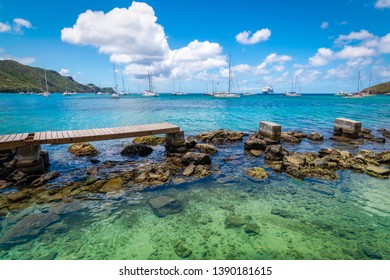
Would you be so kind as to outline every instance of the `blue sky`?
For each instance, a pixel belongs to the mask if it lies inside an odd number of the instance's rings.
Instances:
[[[368,86],[370,72],[373,84],[390,81],[390,0],[357,0],[299,1],[276,0],[272,1],[234,0],[217,1],[193,0],[184,1],[174,0],[136,2],[121,0],[46,0],[26,1],[2,0],[0,4],[0,58],[17,60],[28,65],[52,69],[71,76],[80,82],[106,86],[114,86],[112,62],[116,63],[119,81],[123,75],[126,85],[132,92],[146,88],[146,71],[153,71],[155,87],[160,92],[172,92],[172,77],[190,92],[204,92],[208,86],[211,90],[211,79],[219,84],[217,90],[224,90],[227,85],[227,56],[231,54],[234,74],[241,91],[259,92],[264,85],[273,85],[276,92],[289,91],[292,77],[297,76],[303,92],[327,93],[339,90],[356,91],[358,70],[360,71],[363,85]]]

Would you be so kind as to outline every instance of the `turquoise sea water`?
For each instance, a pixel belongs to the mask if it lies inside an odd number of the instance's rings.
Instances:
[[[66,202],[67,211],[59,211],[65,202],[31,205],[23,210],[11,212],[0,220],[0,236],[8,231],[22,218],[34,213],[56,213],[62,218],[28,242],[0,251],[0,259],[34,259],[45,258],[68,259],[181,259],[175,252],[173,244],[178,240],[193,253],[187,258],[198,259],[368,259],[377,258],[390,259],[390,182],[349,171],[338,171],[340,179],[334,181],[316,180],[297,180],[283,174],[277,174],[265,166],[262,158],[254,158],[243,153],[243,142],[219,147],[218,152],[213,158],[213,166],[220,170],[211,176],[195,182],[176,185],[168,184],[156,190],[137,193],[125,190],[114,195],[94,194],[87,198]],[[221,128],[251,133],[257,130],[261,119],[282,124],[282,130],[301,130],[306,133],[314,131],[322,133],[327,140],[333,130],[333,121],[337,116],[359,120],[376,135],[379,128],[390,129],[390,97],[384,96],[348,99],[327,95],[308,95],[296,98],[273,95],[246,96],[238,99],[216,99],[201,95],[174,96],[162,95],[157,98],[145,98],[138,96],[126,96],[118,99],[88,94],[65,96],[53,94],[48,98],[34,95],[0,94],[0,134],[54,130],[99,128],[162,122],[166,121],[180,126],[185,131],[186,136]],[[91,164],[88,158],[75,158],[66,151],[68,145],[44,145],[50,154],[51,170],[58,170],[62,174],[51,183],[57,185],[82,178]],[[183,204],[183,212],[162,218],[155,217],[147,202],[149,198],[164,194],[174,196]],[[92,143],[101,152],[96,158],[102,162],[107,160],[126,161],[119,153],[128,139]],[[225,228],[225,218],[232,214],[249,219],[260,226],[259,235],[247,235],[242,228]],[[316,145],[304,140],[300,145],[284,145],[291,151],[316,151],[326,146],[355,152],[357,147],[339,146],[328,140]],[[271,175],[265,182],[256,182],[244,176],[243,169],[251,166],[263,166]],[[358,148],[378,151],[390,150],[390,144],[367,143]],[[329,196],[313,191],[312,185],[323,185],[334,190],[334,196]],[[157,147],[149,159],[160,162],[164,157],[164,147]],[[288,218],[272,215],[271,209],[284,209],[291,214]],[[228,157],[234,160],[227,162],[223,160]]]

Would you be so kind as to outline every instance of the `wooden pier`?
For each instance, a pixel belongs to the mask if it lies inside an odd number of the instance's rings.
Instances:
[[[158,123],[154,124],[138,125],[112,128],[106,128],[82,130],[53,131],[0,135],[0,150],[15,150],[16,168],[28,174],[43,173],[48,164],[48,154],[41,151],[41,144],[65,144],[97,141],[136,137],[152,135],[165,134],[166,141],[166,145],[168,152],[181,152],[185,151],[185,144],[184,133],[178,126],[167,123]]]
[[[28,145],[51,144],[65,144],[82,142],[86,142],[107,140],[116,139],[137,137],[151,135],[176,133],[180,132],[180,127],[167,123],[158,123],[156,124],[140,125],[111,128],[106,128],[83,130],[52,131],[16,134],[0,135],[0,150],[13,149]]]

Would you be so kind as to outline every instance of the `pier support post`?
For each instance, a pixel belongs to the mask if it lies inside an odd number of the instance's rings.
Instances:
[[[340,118],[336,118],[334,122],[334,130],[333,135],[336,136],[340,136],[352,139],[356,139],[359,137],[359,133],[361,132],[362,123],[360,122],[348,119]]]
[[[166,148],[169,153],[182,153],[186,152],[186,146],[184,134],[184,130],[179,132],[166,134],[165,138],[166,142]]]
[[[26,145],[26,146],[15,148],[16,155],[15,153],[16,163],[16,169],[17,169],[27,174],[40,174],[44,173],[45,169],[45,162],[47,165],[49,160],[48,158],[48,154],[46,153],[47,156],[42,156],[41,145]]]
[[[279,142],[281,138],[281,127],[280,125],[273,122],[269,122],[263,121],[261,122],[260,123],[259,130],[259,134],[263,136],[267,137],[277,142]]]

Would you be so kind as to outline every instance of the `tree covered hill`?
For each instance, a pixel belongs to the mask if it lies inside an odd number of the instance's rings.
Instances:
[[[374,86],[372,86],[363,90],[362,92],[369,92],[371,94],[379,94],[390,93],[390,82],[386,82],[384,83],[378,84]]]
[[[0,60],[0,92],[6,93],[23,92],[41,92],[46,91],[45,80],[45,70],[41,68],[27,66],[12,60]],[[61,76],[58,72],[51,70],[46,70],[47,79],[49,92],[66,92],[66,85],[69,92],[87,93],[102,92],[113,92],[113,88],[100,88],[92,84],[84,85],[77,82],[70,76]]]

